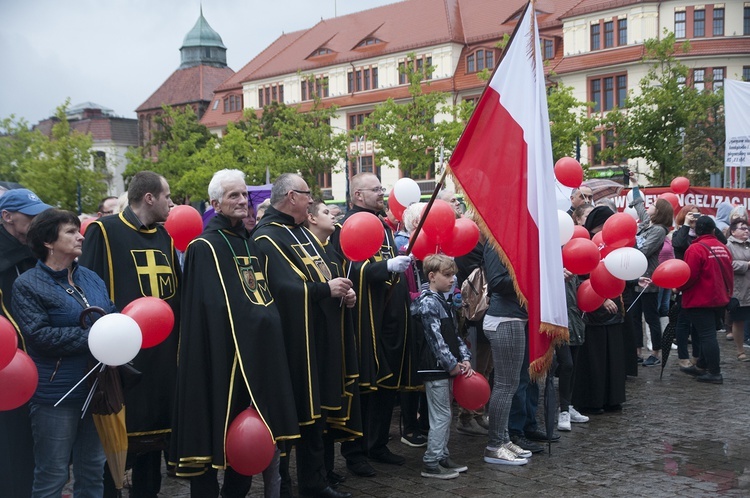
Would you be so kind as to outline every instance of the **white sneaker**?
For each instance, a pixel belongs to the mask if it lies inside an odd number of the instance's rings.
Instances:
[[[570,421],[573,423],[585,423],[589,421],[589,417],[581,414],[571,405],[569,407]]]
[[[518,457],[514,454],[504,447],[501,447],[496,450],[485,449],[484,454],[484,461],[491,464],[514,465],[524,465],[528,463],[527,459]]]
[[[569,412],[564,411],[559,414],[557,427],[559,431],[571,431],[571,417]]]
[[[502,445],[507,449],[516,456],[520,458],[524,458],[528,459],[532,456],[532,452],[525,449],[515,444],[511,441],[510,441]]]

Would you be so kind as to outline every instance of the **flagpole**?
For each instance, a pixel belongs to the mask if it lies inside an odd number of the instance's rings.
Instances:
[[[409,243],[406,250],[406,255],[411,254],[412,249],[421,230],[425,220],[436,198],[444,183],[445,177],[447,172],[447,168],[443,166],[443,171],[439,180],[436,185],[431,197],[421,215],[420,220],[415,230],[410,236]]]

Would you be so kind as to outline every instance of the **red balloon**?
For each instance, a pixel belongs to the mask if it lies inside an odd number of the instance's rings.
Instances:
[[[603,235],[601,231],[593,235],[594,236],[590,239],[597,245],[598,248],[602,248],[605,245],[603,241]]]
[[[617,249],[616,247],[612,247],[604,245],[602,245],[600,249],[600,256],[602,260],[608,255],[612,252]]]
[[[456,220],[454,208],[448,202],[437,199],[432,205],[423,222],[422,229],[434,240],[439,243],[443,242],[452,237]],[[427,206],[422,209],[422,215],[424,218],[424,213]]]
[[[225,446],[228,465],[241,474],[251,476],[263,472],[272,461],[275,451],[275,444],[268,429],[258,413],[253,407],[249,407],[236,416],[230,425],[227,433]]]
[[[687,192],[690,186],[690,181],[688,178],[680,176],[673,179],[670,185],[672,191],[676,194],[683,194]]]
[[[603,225],[601,233],[603,242],[608,246],[614,248],[625,247],[631,239],[636,235],[638,228],[636,221],[629,215],[625,213],[617,213],[608,218]]]
[[[573,273],[580,275],[590,273],[599,264],[600,258],[599,250],[595,243],[589,240],[580,238],[572,239],[563,247],[562,252],[563,264],[564,268]]]
[[[86,230],[90,224],[97,220],[96,218],[86,218],[81,224],[79,231],[81,235],[85,235]]]
[[[393,194],[393,190],[392,188],[388,196],[388,207],[391,212],[395,218],[399,221],[403,221],[403,214],[406,208],[401,204],[397,200]]]
[[[463,374],[459,374],[453,378],[453,395],[459,405],[465,409],[474,411],[486,405],[490,396],[490,387],[488,382],[484,376],[476,372],[471,377],[467,377]]]
[[[16,349],[14,356],[8,365],[0,371],[0,407],[0,411],[12,410],[21,406],[29,400],[36,390],[38,383],[38,370],[32,359],[22,349]]]
[[[172,238],[175,246],[180,251],[185,251],[189,243],[202,232],[203,228],[202,218],[199,212],[191,206],[187,205],[180,205],[171,209],[164,226]]]
[[[554,167],[554,172],[555,176],[560,183],[571,188],[579,188],[583,180],[583,171],[579,162],[571,157],[561,157],[556,163]]]
[[[602,297],[612,299],[622,294],[626,285],[625,281],[613,276],[607,269],[603,261],[601,261],[597,267],[591,272],[589,281],[594,292]]]
[[[667,200],[672,206],[675,214],[679,212],[680,208],[680,203],[679,199],[675,193],[667,192],[662,194],[657,198]]]
[[[584,227],[580,225],[575,225],[574,228],[574,232],[572,237],[570,238],[580,238],[591,239],[591,237],[587,229]]]
[[[582,282],[577,291],[577,304],[579,309],[584,312],[592,312],[599,308],[604,303],[605,298],[599,295],[594,291],[590,280]]]
[[[655,269],[651,277],[652,282],[656,285],[663,288],[678,288],[685,284],[690,277],[691,273],[688,264],[682,260],[676,259],[672,259],[663,262]]]
[[[154,297],[142,297],[133,301],[123,308],[122,313],[134,319],[139,326],[141,330],[143,338],[141,348],[149,348],[158,345],[166,339],[172,331],[175,319],[173,311],[169,304],[161,299]]]
[[[15,328],[7,318],[0,316],[0,371],[11,362],[15,355],[15,352],[18,346],[18,336]]]
[[[419,260],[423,261],[427,256],[438,253],[438,247],[436,242],[432,240],[426,232],[420,231],[412,248],[411,253]]]
[[[340,237],[340,244],[345,256],[352,261],[363,261],[368,259],[374,255],[382,246],[385,235],[384,226],[378,217],[373,214],[366,212],[358,212],[347,218],[342,226]]]
[[[467,218],[460,218],[455,220],[455,224],[452,237],[442,242],[440,246],[444,254],[454,257],[462,256],[472,251],[478,242],[480,233],[479,228],[474,221]]]

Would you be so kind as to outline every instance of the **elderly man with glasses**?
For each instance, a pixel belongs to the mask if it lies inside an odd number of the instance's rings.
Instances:
[[[571,206],[567,212],[571,217],[576,208],[585,203],[593,204],[593,193],[590,187],[582,186],[578,188],[573,190],[570,197],[571,202]]]

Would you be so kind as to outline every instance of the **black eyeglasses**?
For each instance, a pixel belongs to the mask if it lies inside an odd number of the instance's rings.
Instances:
[[[387,189],[381,186],[382,187],[376,187],[369,189],[358,189],[358,191],[369,191],[378,194],[384,194],[387,190]]]
[[[309,196],[310,198],[312,193],[312,192],[308,190],[308,191],[299,190],[293,189],[292,189],[288,192],[293,192]]]

